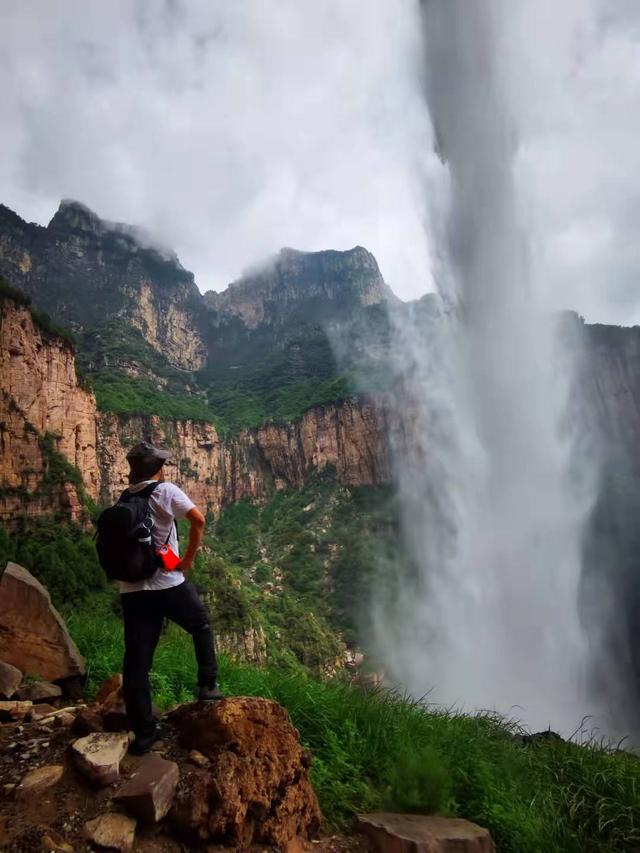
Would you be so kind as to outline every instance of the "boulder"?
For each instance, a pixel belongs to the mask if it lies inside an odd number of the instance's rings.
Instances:
[[[38,768],[30,771],[25,775],[16,789],[15,796],[19,799],[26,799],[32,796],[36,796],[40,794],[48,788],[56,784],[61,780],[64,770],[63,765],[51,765]]]
[[[45,679],[52,681],[72,676],[85,675],[85,662],[69,635],[61,617],[53,606],[48,591],[27,570],[9,561],[0,579],[0,644],[4,661],[11,664],[24,672],[34,673]]]
[[[125,807],[128,812],[147,824],[157,823],[165,817],[171,808],[179,778],[178,765],[155,754],[149,754],[142,759],[130,779],[126,781],[116,795],[115,800]]]
[[[369,837],[375,848],[382,853],[495,853],[495,847],[488,830],[466,820],[461,819],[419,815],[379,813],[358,815],[355,828]]]
[[[22,673],[19,669],[12,665],[0,660],[0,699],[8,700],[14,696],[22,681]]]
[[[97,732],[88,735],[74,742],[70,748],[73,759],[77,767],[89,781],[101,787],[111,784],[119,779],[120,771],[120,762],[127,752],[128,746],[128,736],[124,734]]]
[[[33,705],[31,701],[5,700],[7,701],[0,701],[0,722],[11,722],[20,721],[31,714]]]
[[[100,847],[109,850],[119,851],[119,853],[127,853],[132,849],[135,835],[136,821],[127,815],[116,813],[105,813],[85,823],[84,828],[85,835],[91,842]]]
[[[46,681],[39,681],[23,684],[17,691],[16,698],[20,700],[29,700],[34,703],[46,702],[61,697],[62,691],[59,686]]]
[[[286,710],[273,701],[249,697],[228,699],[213,703],[194,703],[177,708],[169,718],[178,727],[181,743],[188,750],[197,750],[210,760],[207,768],[185,768],[170,817],[177,829],[201,839],[222,842],[244,850],[253,843],[261,843],[284,848],[293,837],[308,838],[317,832],[321,817],[318,801],[309,779],[310,754],[300,745],[298,733],[291,723]]]

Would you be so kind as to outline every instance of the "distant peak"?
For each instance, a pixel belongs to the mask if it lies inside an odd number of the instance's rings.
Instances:
[[[71,228],[79,230],[88,231],[92,233],[102,233],[105,229],[105,223],[101,220],[99,216],[88,207],[80,202],[70,199],[63,199],[60,204],[58,209],[49,223],[48,228]]]

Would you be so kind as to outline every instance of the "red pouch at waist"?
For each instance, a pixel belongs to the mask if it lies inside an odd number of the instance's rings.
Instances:
[[[172,571],[177,567],[181,560],[180,556],[173,551],[167,544],[166,544],[156,549],[156,554],[160,557],[165,571]]]

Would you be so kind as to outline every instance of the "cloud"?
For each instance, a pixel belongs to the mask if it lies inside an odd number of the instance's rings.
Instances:
[[[416,8],[409,0],[360,2],[283,0],[277,3],[198,0],[151,5],[124,0],[108,3],[27,0],[4,12],[1,50],[3,149],[0,167],[1,199],[27,217],[46,222],[61,197],[77,197],[107,219],[138,223],[175,248],[202,288],[222,288],[246,267],[286,245],[308,250],[365,245],[377,254],[386,279],[408,297],[430,288],[429,239],[423,228],[425,201],[419,176],[433,157],[429,123],[420,92],[420,40]]]
[[[376,254],[386,279],[404,299],[432,289],[447,193],[446,169],[437,160],[422,88],[423,59],[417,0],[282,0],[278,1],[174,0],[153,4],[130,0],[88,3],[77,0],[22,0],[3,9],[0,33],[0,122],[0,199],[29,219],[46,223],[62,197],[76,197],[108,219],[139,224],[175,249],[202,289],[221,289],[241,271],[286,245],[307,250],[364,245]],[[554,304],[576,308],[590,319],[640,323],[639,257],[640,183],[640,10],[635,0],[514,0],[505,29],[505,68],[518,131],[517,178],[523,218],[531,235],[539,279]]]
[[[547,290],[550,303],[579,310],[589,319],[622,324],[640,324],[640,147],[636,144],[640,129],[640,6],[630,0],[565,0],[560,4],[546,0],[528,0],[513,5],[518,11],[512,23],[510,69],[511,96],[519,125],[520,147],[516,170],[524,216],[533,238],[540,286]]]

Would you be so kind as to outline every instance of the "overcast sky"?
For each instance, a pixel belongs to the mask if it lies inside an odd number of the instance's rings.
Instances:
[[[364,245],[376,254],[385,278],[403,299],[433,288],[440,222],[446,211],[447,173],[436,154],[422,87],[423,59],[417,0],[143,0],[23,0],[0,8],[0,199],[28,219],[46,224],[63,196],[79,199],[105,218],[145,226],[192,270],[201,289],[221,289],[245,269],[286,245],[308,250]],[[575,308],[592,320],[640,324],[640,2],[633,0],[511,0],[506,68],[520,146],[516,168],[523,220],[530,235],[537,273],[555,305]]]

